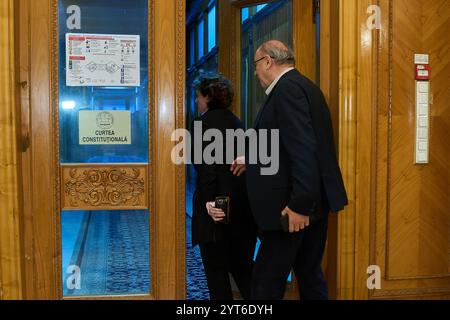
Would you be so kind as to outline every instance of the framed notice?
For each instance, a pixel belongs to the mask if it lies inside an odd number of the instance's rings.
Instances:
[[[131,145],[131,115],[129,111],[99,111],[81,110],[79,113],[79,145]]]
[[[123,86],[127,87],[140,86],[140,35],[119,35],[66,33],[66,86]]]

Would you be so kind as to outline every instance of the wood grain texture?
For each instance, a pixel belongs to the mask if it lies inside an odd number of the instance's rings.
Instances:
[[[30,137],[30,146],[22,155],[24,223],[24,249],[25,257],[26,299],[52,299],[61,298],[60,263],[60,245],[59,222],[61,183],[59,174],[58,131],[57,32],[57,0],[21,1],[19,32],[20,50],[20,81],[24,83],[20,94],[22,113],[22,135]],[[184,20],[184,2],[171,3],[162,1],[157,4],[151,0],[149,4],[149,61],[155,64],[150,68],[149,83],[149,117],[149,149],[153,158],[148,169],[148,183],[144,188],[143,204],[150,208],[151,252],[152,295],[138,299],[167,298],[183,298],[185,285],[184,230],[184,168],[173,166],[170,159],[171,146],[170,135],[175,126],[184,127]],[[171,46],[167,46],[167,34],[172,36]],[[155,6],[163,16],[155,18]],[[158,198],[154,197],[155,192],[160,192]],[[158,30],[153,26],[160,22]],[[154,81],[155,76],[159,76],[158,82]],[[155,62],[154,56],[161,58]],[[158,31],[158,39],[154,38]]]
[[[357,191],[356,188],[356,154],[357,142],[356,138],[357,124],[356,114],[357,98],[357,64],[358,42],[358,26],[357,22],[358,16],[358,0],[341,0],[339,9],[340,11],[340,63],[340,78],[339,82],[340,86],[339,97],[340,95],[339,138],[339,163],[340,163],[349,201],[349,204],[344,211],[339,214],[338,221],[338,235],[339,237],[337,247],[338,252],[337,257],[337,299],[354,299],[355,251],[355,203]]]
[[[16,95],[17,89],[16,84],[15,59],[14,0],[0,1],[0,121],[0,166],[0,300],[7,299],[21,299],[23,282],[22,275],[22,255],[20,234],[21,220],[19,198],[19,189],[18,172],[19,168],[17,134],[17,125],[19,115],[16,108]]]
[[[314,82],[316,79],[316,42],[315,25],[312,23],[313,19],[313,0],[297,0],[292,2],[293,20],[293,47],[296,57],[296,66],[299,71]]]
[[[448,208],[450,199],[449,151],[448,146],[450,127],[449,86],[449,0],[378,0],[382,10],[382,29],[368,33],[364,28],[367,17],[368,0],[340,0],[339,43],[339,158],[351,204],[336,219],[336,297],[342,299],[359,299],[450,298],[450,221]],[[25,287],[23,298],[53,299],[59,296],[59,255],[57,247],[57,211],[55,172],[55,148],[49,137],[56,137],[52,107],[52,50],[49,46],[51,40],[53,0],[21,1],[18,16],[23,23],[18,24],[19,68],[17,72],[20,81],[21,126],[11,127],[11,120],[19,117],[11,103],[14,77],[4,71],[12,56],[10,47],[5,48],[3,41],[11,41],[10,30],[2,27],[0,33],[2,108],[0,112],[0,128],[8,133],[0,139],[1,157],[11,157],[19,151],[11,142],[17,134],[30,137],[30,147],[23,152],[21,159],[0,160],[0,183],[6,182],[8,192],[0,185],[0,239],[2,297],[21,297],[21,282]],[[184,168],[174,166],[170,159],[172,129],[184,127],[184,1],[151,1],[155,9],[155,38],[149,50],[154,50],[152,76],[157,80],[150,86],[156,90],[150,107],[155,109],[154,125],[149,125],[155,144],[151,147],[155,171],[149,187],[156,193],[153,200],[152,265],[154,297],[161,299],[179,299],[184,297]],[[412,55],[417,50],[430,53],[432,71],[431,138],[430,166],[413,166],[414,134],[414,103]],[[382,268],[382,290],[367,292],[365,270],[370,263]],[[20,227],[18,214],[4,215],[4,208],[23,208],[23,273],[14,266],[21,264],[17,238]],[[21,161],[22,184],[13,174]],[[4,24],[4,5],[13,1],[5,1],[0,4],[1,20]],[[239,57],[235,47],[230,61],[237,61]],[[22,186],[23,202],[18,202],[18,190]],[[330,81],[324,85],[331,89],[334,82]]]
[[[225,0],[220,0],[218,3],[218,34],[220,47],[218,55],[219,57],[219,72],[225,75],[234,84],[235,98],[231,107],[232,112],[237,116],[240,117],[241,111],[241,99],[238,98],[241,96],[241,86],[239,85],[241,72],[241,55],[239,54],[241,51],[241,37],[240,26],[241,28],[240,15],[241,5],[239,1],[235,3]]]
[[[18,21],[16,29],[16,34],[18,41],[18,53],[19,61],[18,68],[20,88],[19,96],[21,117],[20,118],[21,137],[29,140],[27,149],[23,148],[21,155],[21,198],[23,214],[23,224],[22,233],[24,256],[24,291],[23,295],[26,300],[35,297],[34,264],[33,255],[32,212],[32,205],[31,162],[30,141],[31,133],[31,107],[30,60],[31,52],[30,35],[31,23],[30,0],[17,1],[17,12],[16,16]]]
[[[377,82],[376,65],[377,61],[376,58],[378,29],[370,30],[367,26],[367,8],[374,3],[370,0],[359,0],[357,12],[358,16],[357,28],[358,34],[358,62],[357,67],[358,73],[357,88],[357,130],[356,187],[357,192],[356,199],[355,224],[355,266],[354,299],[368,299],[368,292],[366,281],[368,276],[367,272],[367,268],[370,264],[369,259],[369,247],[371,238],[366,236],[371,232],[370,218],[375,206],[375,197],[374,192],[376,165],[376,161],[375,157],[376,151],[376,88]],[[366,189],[368,185],[370,191],[364,196],[359,196],[358,193]]]
[[[29,1],[30,17],[29,41],[30,47],[30,82],[31,86],[30,101],[31,118],[30,123],[30,146],[28,158],[30,160],[27,180],[31,187],[31,200],[29,218],[26,222],[30,224],[32,240],[31,251],[26,253],[32,270],[34,286],[34,291],[29,298],[40,299],[53,299],[57,296],[58,280],[57,266],[59,262],[57,258],[57,247],[55,234],[57,217],[56,206],[54,199],[55,186],[54,175],[57,169],[54,165],[54,161],[53,128],[53,118],[51,102],[52,93],[51,82],[51,63],[52,59],[51,36],[51,15],[52,1],[47,0]]]
[[[449,166],[450,157],[448,148],[444,148],[444,142],[449,140],[448,88],[449,38],[442,30],[448,30],[448,1],[434,0],[430,1],[380,0],[382,16],[382,29],[368,33],[365,26],[368,2],[362,1],[354,2],[344,1],[347,22],[341,21],[341,105],[341,162],[344,157],[343,167],[351,204],[339,218],[339,233],[338,255],[342,256],[338,268],[338,298],[405,299],[439,298],[448,299],[450,290],[450,278],[448,273],[449,235]],[[431,161],[427,166],[414,166],[415,110],[414,53],[429,53],[432,61],[432,78],[430,82],[432,94],[430,151]],[[382,272],[382,289],[367,291],[365,271],[368,265],[379,265]],[[356,129],[353,133],[346,135],[354,125],[350,120],[353,114],[347,111],[351,96],[356,96]],[[347,90],[353,74],[357,75],[356,92],[351,93]],[[348,23],[349,14],[354,15],[353,8],[358,14],[357,26]],[[352,57],[342,52],[356,46],[357,54]],[[357,41],[344,31],[352,26],[357,37]],[[349,164],[354,161],[350,154],[355,155],[356,163],[355,173]],[[356,140],[356,150],[352,145],[352,135]],[[355,212],[351,207],[354,198]],[[354,266],[354,274],[348,268]],[[349,174],[355,177],[348,179]]]
[[[320,22],[320,58],[320,86],[322,91],[329,106],[332,120],[336,147],[338,151],[339,145],[339,127],[338,123],[339,119],[339,0],[322,0],[320,6],[320,13],[321,17]],[[336,289],[337,285],[337,247],[338,241],[337,216],[331,215],[329,218],[327,247],[325,255],[326,259],[324,269],[329,288],[329,295],[330,299],[336,299],[337,295]]]
[[[154,44],[155,56],[154,64],[155,84],[155,144],[156,148],[154,158],[156,169],[155,176],[156,182],[155,207],[156,223],[155,227],[156,237],[156,299],[175,299],[183,297],[185,283],[179,283],[181,278],[179,274],[184,270],[185,259],[184,254],[184,238],[183,222],[185,218],[185,209],[184,198],[178,190],[186,188],[183,183],[184,168],[178,168],[171,162],[171,152],[174,144],[171,140],[171,134],[177,127],[184,128],[184,100],[182,99],[184,90],[184,78],[183,74],[184,70],[184,46],[185,40],[184,35],[185,29],[177,27],[184,22],[184,2],[179,0],[173,1],[155,0],[154,4],[155,8],[155,40]],[[179,247],[182,243],[183,247]]]
[[[388,216],[387,271],[389,278],[409,278],[413,277],[448,276],[448,254],[450,213],[448,209],[450,202],[450,170],[448,164],[450,160],[450,151],[444,141],[449,141],[450,137],[449,89],[448,48],[450,39],[448,32],[450,25],[447,18],[450,13],[449,1],[435,1],[428,2],[394,1],[393,12],[393,46],[391,55],[392,67],[392,126],[390,134],[392,143],[388,152],[388,160],[392,164],[387,187],[390,192]],[[430,54],[430,63],[433,69],[430,85],[431,89],[430,148],[430,164],[423,166],[413,166],[415,133],[415,86],[414,73],[410,70],[414,63],[414,53],[422,52]]]

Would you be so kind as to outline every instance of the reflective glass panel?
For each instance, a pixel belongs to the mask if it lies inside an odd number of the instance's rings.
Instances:
[[[243,8],[241,12],[241,15],[242,23],[249,18],[249,8]]]
[[[90,163],[95,162],[148,163],[148,155],[148,0],[60,0],[58,4],[59,44],[59,85],[60,153],[61,163]]]
[[[244,123],[247,128],[251,128],[261,105],[264,101],[266,96],[257,79],[254,75],[254,70],[253,61],[256,49],[267,40],[276,39],[283,41],[292,47],[293,40],[292,37],[292,0],[280,0],[247,8],[243,8],[241,14],[243,20],[251,13],[255,13],[243,21],[241,28],[241,46],[242,50],[241,75],[241,116]]]
[[[191,66],[195,64],[195,28],[191,29],[189,39],[189,66]]]
[[[204,53],[204,22],[205,21],[201,20],[198,25],[198,44],[197,42],[198,50],[198,59],[200,59],[203,57]]]
[[[263,8],[267,6],[267,4],[263,4],[261,5],[257,5],[256,10],[258,12],[262,10]]]
[[[209,11],[208,16],[208,52],[212,50],[216,45],[216,8],[215,6]]]

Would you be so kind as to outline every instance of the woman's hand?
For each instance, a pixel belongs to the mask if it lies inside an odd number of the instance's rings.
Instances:
[[[225,218],[225,214],[223,211],[223,210],[215,208],[215,202],[207,202],[206,204],[206,208],[211,218],[216,222],[218,222],[224,219]]]

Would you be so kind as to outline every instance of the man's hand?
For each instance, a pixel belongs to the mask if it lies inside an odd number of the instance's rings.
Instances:
[[[246,171],[245,161],[245,157],[243,156],[241,156],[237,158],[234,160],[231,166],[230,171],[232,171],[234,175],[239,177],[243,173]]]
[[[223,211],[223,210],[215,208],[215,202],[208,202],[207,201],[206,206],[208,213],[215,222],[218,222],[224,219],[225,218],[225,214]]]
[[[304,230],[307,226],[308,227],[310,223],[309,216],[305,216],[297,213],[286,207],[282,212],[282,216],[288,215],[289,217],[289,232],[292,233],[299,232],[300,230]]]

